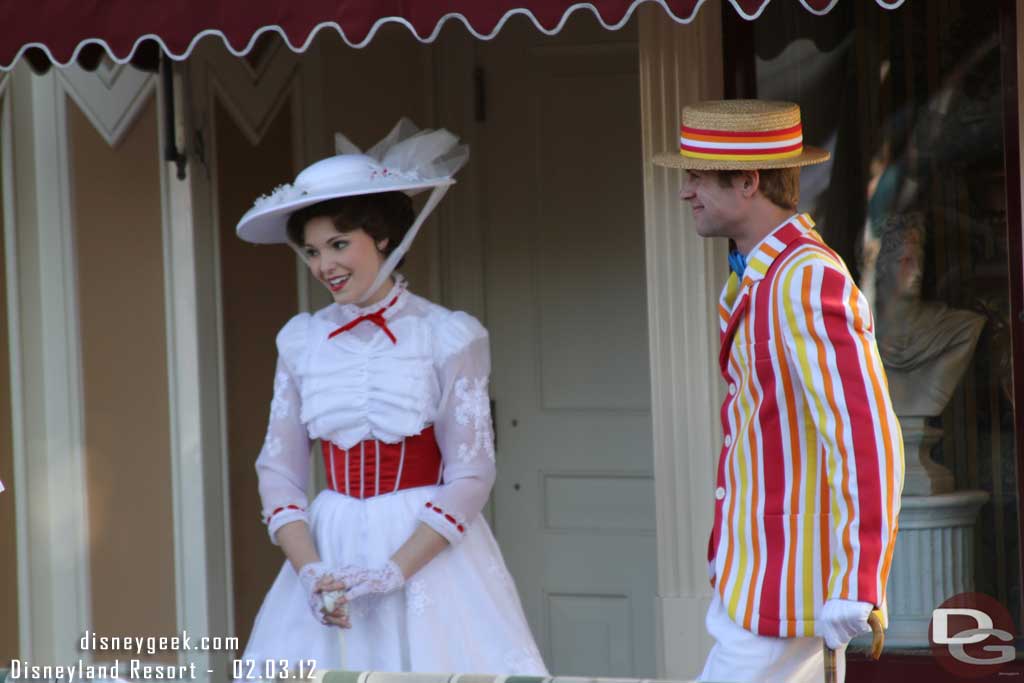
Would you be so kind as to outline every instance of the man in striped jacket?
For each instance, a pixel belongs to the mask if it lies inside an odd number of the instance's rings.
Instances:
[[[794,104],[753,101],[700,102],[684,109],[680,152],[656,157],[657,164],[687,170],[680,198],[691,206],[698,235],[731,238],[737,247],[730,255],[731,274],[718,303],[721,334],[720,369],[729,389],[721,410],[723,444],[718,467],[714,522],[708,556],[713,594],[706,625],[716,640],[700,679],[709,681],[821,681],[823,669],[821,639],[837,653],[841,681],[844,648],[850,639],[868,630],[868,613],[883,605],[896,534],[904,465],[902,439],[875,342],[871,312],[840,258],[821,239],[808,215],[797,213],[800,167],[829,159],[826,151],[803,145],[799,108]]]

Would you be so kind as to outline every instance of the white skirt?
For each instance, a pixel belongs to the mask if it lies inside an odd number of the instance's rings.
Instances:
[[[444,550],[409,580],[403,589],[384,596],[362,598],[349,605],[351,629],[320,624],[313,615],[298,576],[287,560],[269,591],[258,614],[243,659],[257,672],[265,671],[265,660],[287,660],[294,672],[301,661],[315,660],[317,670],[340,669],[359,671],[483,673],[547,676],[547,672],[524,616],[514,583],[484,517],[478,517],[468,528],[461,542]],[[438,491],[435,485],[359,500],[327,489],[320,493],[309,508],[310,528],[322,560],[332,566],[354,565],[372,568],[381,567],[417,528],[419,511]]]

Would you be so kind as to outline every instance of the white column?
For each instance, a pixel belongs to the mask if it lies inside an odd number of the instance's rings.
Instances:
[[[674,23],[661,8],[653,5],[640,7],[640,76],[644,165],[644,188],[655,469],[658,552],[659,678],[689,679],[699,674],[710,643],[703,624],[711,593],[707,575],[707,541],[713,518],[714,468],[719,445],[718,407],[721,402],[721,385],[717,370],[718,335],[716,306],[719,290],[727,274],[727,244],[697,237],[689,210],[677,199],[683,172],[656,167],[648,161],[655,153],[677,149],[681,109],[685,103],[722,97],[721,12],[719,0],[710,0],[703,5],[695,20],[686,26]]]
[[[216,275],[213,256],[215,235],[210,226],[194,221],[193,187],[208,184],[205,168],[190,157],[186,180],[178,180],[176,163],[161,163],[165,287],[169,388],[177,624],[196,637],[229,635],[231,629],[230,570],[226,461],[223,455],[221,434],[220,361],[216,328]],[[226,680],[226,652],[179,652],[180,663],[194,663],[204,680]],[[174,129],[179,150],[184,150],[188,137],[187,94],[176,73]],[[160,125],[159,149],[153,151],[162,158],[167,130],[163,89],[158,90]],[[208,677],[205,672],[211,668],[216,673]]]
[[[13,108],[14,153],[13,157],[14,211],[6,225],[10,282],[16,294],[11,302],[11,344],[17,363],[12,399],[15,405],[15,484],[18,489],[19,561],[23,655],[40,663],[70,664],[82,657],[77,643],[90,622],[87,510],[85,494],[84,451],[77,286],[66,126],[66,97],[53,70],[45,76],[34,76],[24,62],[16,69],[8,92]]]
[[[16,535],[17,557],[11,559],[17,563],[18,601],[15,607],[19,616],[19,640],[21,652],[31,652],[32,640],[30,613],[29,570],[28,554],[24,551],[28,545],[28,502],[25,497],[11,492],[26,490],[25,459],[26,455],[22,398],[22,375],[20,345],[20,328],[18,314],[19,301],[18,297],[15,202],[13,145],[14,145],[12,96],[9,92],[13,79],[5,71],[0,77],[0,187],[0,209],[3,213],[4,233],[0,238],[4,239],[6,299],[8,318],[9,357],[0,361],[8,363],[11,391],[11,441],[14,459],[12,477],[5,485],[9,495],[15,495]]]

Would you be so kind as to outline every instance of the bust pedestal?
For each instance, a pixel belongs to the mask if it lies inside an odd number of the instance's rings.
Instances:
[[[895,552],[887,590],[889,623],[885,643],[887,648],[923,648],[929,646],[928,632],[932,611],[953,595],[974,590],[974,530],[980,508],[990,497],[985,491],[960,491],[938,495],[918,496],[903,495]]]
[[[889,625],[886,634],[886,648],[925,648],[929,646],[928,632],[933,610],[953,595],[974,590],[974,535],[979,512],[990,496],[985,491],[955,491],[951,471],[931,459],[931,450],[941,437],[943,430],[927,425],[926,417],[900,416],[906,466],[897,540],[887,590]],[[868,645],[870,638],[858,638],[858,644]]]
[[[920,416],[898,416],[904,442],[905,472],[903,494],[905,498],[909,496],[925,496],[949,493],[954,490],[954,481],[952,473],[945,467],[933,461],[930,454],[935,445],[941,437],[943,431],[926,423],[927,418]]]

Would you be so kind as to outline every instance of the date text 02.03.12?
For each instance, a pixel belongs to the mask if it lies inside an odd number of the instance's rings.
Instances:
[[[316,660],[311,659],[299,660],[292,662],[284,659],[276,660],[270,659],[262,660],[237,659],[232,661],[232,679],[238,681],[268,679],[286,680],[290,679],[299,680],[312,678],[316,670]]]

